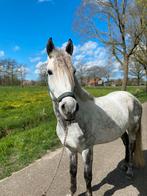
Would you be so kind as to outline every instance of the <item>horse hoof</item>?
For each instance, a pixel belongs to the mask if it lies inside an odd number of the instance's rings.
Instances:
[[[124,163],[121,163],[120,168],[120,170],[126,172],[128,168],[128,164],[126,162],[122,162]]]
[[[126,173],[128,179],[131,180],[132,179],[134,175],[133,174],[133,170],[130,168],[129,167]]]
[[[126,172],[128,168],[126,164],[122,164],[120,167],[120,170]]]

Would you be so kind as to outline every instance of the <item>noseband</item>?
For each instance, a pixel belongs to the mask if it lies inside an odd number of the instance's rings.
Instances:
[[[61,95],[56,99],[58,103],[62,101],[62,99],[67,97],[71,97],[75,99],[75,97],[73,93],[71,92],[66,92]]]
[[[71,97],[75,99],[75,97],[73,93],[74,92],[66,92],[62,94],[61,94],[57,99],[51,91],[50,90],[51,95],[52,93],[53,101],[59,104],[62,100],[62,99],[67,97]]]

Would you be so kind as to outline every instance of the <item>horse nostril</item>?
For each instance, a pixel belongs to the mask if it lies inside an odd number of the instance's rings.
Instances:
[[[61,107],[62,110],[65,111],[65,103],[63,103]]]
[[[79,109],[79,104],[77,102],[76,106],[76,110],[74,111],[78,111]]]
[[[68,119],[69,119],[73,118],[75,114],[79,109],[79,104],[75,101],[71,101],[73,102],[65,102],[61,103],[59,110],[61,114],[65,115]]]

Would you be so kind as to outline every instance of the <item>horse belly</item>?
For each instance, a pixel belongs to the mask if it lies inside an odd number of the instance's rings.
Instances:
[[[125,128],[124,130],[118,129],[113,129],[105,128],[105,130],[98,130],[95,134],[95,139],[96,137],[95,142],[95,144],[99,144],[106,143],[113,141],[119,138],[125,131]]]
[[[102,114],[102,115],[98,117],[97,122],[97,126],[96,124],[93,126],[94,134],[96,138],[95,142],[98,143],[105,143],[110,142],[120,137],[126,130],[128,126],[129,113],[127,108],[115,107],[115,105],[111,105],[105,109],[106,105],[103,108],[104,112],[105,110],[105,115]]]

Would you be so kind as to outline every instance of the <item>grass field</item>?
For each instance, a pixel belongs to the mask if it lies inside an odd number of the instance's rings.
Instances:
[[[10,175],[15,171],[20,169],[24,167],[33,161],[39,158],[49,150],[52,150],[61,145],[57,137],[55,132],[56,120],[53,112],[51,100],[48,95],[47,87],[27,87],[23,88],[19,87],[0,87],[0,179]],[[117,90],[121,89],[117,87],[107,87],[89,88],[87,87],[86,89],[95,96],[102,96],[108,93]],[[145,93],[143,88],[129,87],[128,90],[136,96],[143,102],[147,101],[147,96]]]

